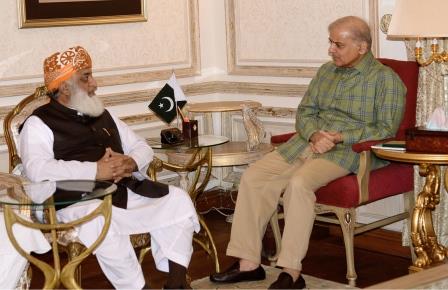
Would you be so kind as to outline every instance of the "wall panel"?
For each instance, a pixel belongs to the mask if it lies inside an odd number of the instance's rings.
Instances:
[[[235,74],[312,77],[320,65],[329,60],[327,53],[328,44],[327,35],[327,25],[341,16],[354,15],[367,19],[376,32],[376,2],[372,0],[346,0],[342,1],[322,0],[286,0],[282,1],[264,0],[227,0],[226,11],[227,15],[228,65],[229,72]],[[374,34],[375,42],[374,49],[376,54],[376,33]]]

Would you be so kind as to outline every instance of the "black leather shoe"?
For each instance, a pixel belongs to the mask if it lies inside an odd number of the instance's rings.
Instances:
[[[293,282],[293,278],[287,273],[285,272],[281,272],[278,277],[276,281],[270,285],[268,289],[304,289],[306,286],[305,281],[302,276],[301,274],[296,281],[297,282]]]
[[[264,280],[266,276],[264,269],[261,265],[257,268],[253,270],[249,271],[239,271],[239,262],[235,262],[227,271],[210,275],[210,281],[214,282],[223,283],[234,283],[244,281],[253,281]]]

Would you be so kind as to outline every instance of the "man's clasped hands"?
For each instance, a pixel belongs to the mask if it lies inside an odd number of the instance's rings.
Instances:
[[[137,168],[137,164],[132,158],[128,156],[114,151],[109,147],[107,147],[104,156],[97,162],[97,176],[96,176],[98,180],[114,180],[115,183],[126,177],[130,177]]]
[[[329,131],[319,130],[321,131],[314,132],[311,136],[309,140],[310,140],[310,147],[312,152],[315,153],[324,153],[332,149],[337,143],[341,143],[343,141],[343,137],[341,133],[339,132]]]

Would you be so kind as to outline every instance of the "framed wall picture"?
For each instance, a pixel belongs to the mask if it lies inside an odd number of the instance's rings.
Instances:
[[[18,0],[19,24],[20,29],[21,28],[59,26],[75,25],[98,24],[145,21],[147,20],[146,4],[146,0]]]

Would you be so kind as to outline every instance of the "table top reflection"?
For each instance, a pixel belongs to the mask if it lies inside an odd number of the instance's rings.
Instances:
[[[48,206],[69,205],[77,202],[90,200],[100,198],[102,198],[115,192],[117,186],[113,183],[105,181],[79,180],[64,180],[62,181],[46,181],[34,183],[23,183],[25,184],[10,187],[0,190],[0,204],[3,204],[17,206],[35,206],[44,207]]]
[[[201,135],[196,138],[189,140],[185,140],[183,144],[175,145],[162,144],[159,138],[147,138],[146,140],[149,145],[154,149],[178,150],[195,149],[202,148],[211,147],[223,144],[229,142],[229,138],[224,136],[212,135]]]

